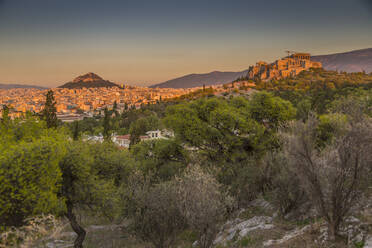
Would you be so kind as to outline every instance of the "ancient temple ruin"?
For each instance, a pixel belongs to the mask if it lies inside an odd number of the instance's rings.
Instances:
[[[307,70],[311,68],[322,68],[322,63],[318,62],[311,61],[311,57],[309,53],[294,53],[286,57],[278,60],[270,64],[262,61],[257,62],[255,66],[250,66],[248,74],[248,78],[253,80],[256,79],[266,80],[275,79],[279,79],[298,75],[302,71]]]

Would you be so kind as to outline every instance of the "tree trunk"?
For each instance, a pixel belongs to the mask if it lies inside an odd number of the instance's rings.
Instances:
[[[333,222],[329,222],[328,227],[328,237],[330,241],[335,241],[336,237],[336,224]]]
[[[83,248],[83,242],[85,238],[86,234],[86,232],[79,224],[76,219],[76,217],[74,213],[73,212],[73,204],[69,201],[66,202],[67,210],[66,217],[67,217],[69,221],[72,228],[77,235],[77,237],[74,242],[74,248]]]

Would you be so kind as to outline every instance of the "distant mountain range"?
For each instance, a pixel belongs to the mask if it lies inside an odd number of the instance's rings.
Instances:
[[[364,71],[368,73],[372,72],[372,47],[367,49],[358,50],[342,53],[332,54],[326,55],[312,56],[312,60],[322,62],[324,69],[329,70],[334,70],[350,72],[359,72]],[[242,76],[246,76],[248,70],[238,72],[223,72],[215,71],[210,73],[202,74],[191,74],[161,83],[150,86],[152,88],[158,87],[161,88],[189,88],[201,86],[206,85],[222,84],[231,82],[236,79]]]
[[[96,74],[95,74],[91,72],[86,74],[85,74],[76,78],[71,82],[65,83],[64,85],[57,87],[60,88],[76,89],[79,88],[87,88],[108,87],[119,87],[118,85],[112,82],[105,80]]]
[[[216,71],[208,73],[202,74],[191,74],[178,78],[174,79],[158,84],[150,86],[150,88],[157,88],[155,87],[164,88],[188,88],[197,87],[205,85],[206,86],[218,84],[223,84],[231,82],[236,79],[247,74],[248,70],[246,70],[239,72],[224,72]]]
[[[5,89],[22,88],[28,88],[43,89],[47,89],[46,87],[38,86],[30,85],[14,84],[0,84],[0,89]]]
[[[372,47],[367,49],[356,50],[348,52],[332,54],[328,55],[312,56],[312,60],[322,62],[324,70],[333,70],[349,72],[359,72],[364,71],[368,73],[372,72]]]

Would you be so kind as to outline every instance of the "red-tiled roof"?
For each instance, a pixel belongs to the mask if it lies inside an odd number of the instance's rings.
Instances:
[[[128,134],[126,135],[116,136],[116,139],[128,139],[129,141],[130,137],[130,134]]]

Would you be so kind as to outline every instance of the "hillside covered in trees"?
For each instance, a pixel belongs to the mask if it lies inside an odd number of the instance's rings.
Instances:
[[[56,119],[53,93],[49,93],[45,109],[39,117],[28,114],[14,121],[7,117],[6,105],[0,125],[0,183],[0,247],[60,247],[67,244],[76,247],[199,247],[203,248],[216,247],[363,247],[371,242],[372,236],[372,152],[372,75],[361,73],[348,74],[318,70],[313,70],[281,81],[256,82],[256,86],[229,91],[223,95],[215,95],[212,90],[207,89],[191,96],[119,112],[114,108],[105,110],[103,115],[68,124],[59,123]],[[171,129],[175,136],[170,138],[142,141],[138,138],[149,130]],[[115,134],[131,134],[130,149],[123,149],[112,143],[111,136]],[[104,135],[104,142],[88,141],[87,136]]]

